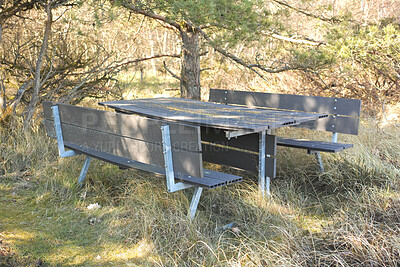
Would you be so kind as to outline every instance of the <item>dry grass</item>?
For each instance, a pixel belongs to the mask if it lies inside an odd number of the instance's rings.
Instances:
[[[191,223],[186,216],[192,191],[177,192],[172,194],[166,192],[163,178],[140,171],[131,170],[123,171],[114,166],[98,161],[92,162],[84,188],[78,189],[75,184],[84,157],[58,159],[55,141],[47,138],[40,123],[29,132],[23,132],[19,126],[11,130],[1,129],[0,224],[0,247],[4,253],[0,255],[0,264],[13,266],[52,265],[97,266],[102,265],[215,266],[323,266],[327,265],[342,266],[365,265],[374,266],[396,266],[400,260],[400,227],[399,163],[400,131],[395,125],[383,126],[374,120],[364,119],[358,137],[342,136],[340,141],[354,143],[356,147],[344,153],[323,155],[326,173],[319,173],[314,158],[303,151],[292,149],[279,149],[278,176],[272,183],[274,196],[266,202],[259,198],[255,181],[257,177],[241,172],[247,179],[244,183],[208,191],[203,194],[195,220]],[[237,225],[238,231],[222,231],[217,228],[231,222]],[[102,207],[97,210],[88,210],[88,204],[99,203]],[[314,138],[329,137],[316,132]],[[299,137],[308,133],[304,130],[298,130]]]

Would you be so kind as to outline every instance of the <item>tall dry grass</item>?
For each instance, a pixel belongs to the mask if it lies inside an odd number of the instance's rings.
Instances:
[[[25,132],[18,126],[11,129],[1,129],[1,164],[0,189],[2,200],[8,201],[14,191],[23,201],[29,224],[22,224],[19,217],[14,218],[15,224],[3,224],[2,234],[12,245],[16,255],[41,259],[49,265],[83,265],[87,266],[108,265],[211,266],[366,266],[397,266],[400,261],[400,198],[399,191],[400,173],[399,164],[400,130],[394,125],[382,127],[376,120],[363,119],[358,136],[341,136],[339,141],[354,143],[354,148],[343,153],[323,155],[326,173],[319,173],[314,157],[296,149],[278,149],[278,177],[272,181],[272,199],[262,200],[257,192],[256,177],[252,174],[226,169],[222,170],[243,175],[247,181],[229,187],[205,191],[201,199],[196,218],[191,222],[187,219],[186,214],[192,194],[191,190],[170,194],[165,191],[164,179],[142,171],[129,170],[123,171],[114,166],[98,161],[93,161],[83,189],[76,188],[76,182],[83,160],[82,156],[59,159],[55,141],[47,138],[41,124],[37,124],[31,131]],[[30,241],[13,239],[18,231],[33,233]],[[230,221],[236,224],[234,231],[219,229]],[[88,210],[87,205],[98,202],[102,207],[95,211]],[[0,212],[2,219],[14,216],[12,211],[8,210],[7,214]],[[314,133],[316,139],[329,138],[322,133]],[[310,135],[306,130],[298,130],[297,135]],[[31,215],[42,212],[38,218]]]

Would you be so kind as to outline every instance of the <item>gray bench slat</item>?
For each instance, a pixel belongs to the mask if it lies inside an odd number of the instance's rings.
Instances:
[[[360,111],[361,101],[357,99],[352,99],[333,97],[325,97],[300,95],[282,94],[257,92],[239,91],[215,89],[210,89],[209,101],[222,103],[243,105],[253,107],[266,107],[275,109],[294,110],[308,112],[324,113],[358,117],[360,116]]]
[[[354,135],[358,135],[359,129],[359,118],[352,117],[338,116],[330,115],[326,118],[321,118],[316,121],[312,121],[298,124],[292,127],[296,127],[316,130],[334,132]]]
[[[111,154],[93,149],[69,142],[65,142],[65,146],[73,150],[93,157],[117,166],[125,168],[134,168],[163,175],[165,175],[165,169],[159,166],[147,164]],[[205,174],[203,178],[199,178],[186,175],[180,173],[176,173],[176,178],[184,182],[188,183],[205,188],[209,189],[218,187],[233,183],[242,181],[242,178],[237,176],[213,171],[208,170],[204,170]]]
[[[216,129],[202,128],[201,130],[202,136],[202,140],[208,142],[225,146],[230,147],[247,150],[249,151],[258,152],[258,134],[250,134],[233,138],[229,140],[225,137],[224,131]],[[351,144],[336,143],[319,141],[315,141],[296,139],[291,138],[277,137],[277,145],[282,146],[298,148],[318,151],[336,153],[354,146]],[[204,155],[202,160],[205,160]],[[268,140],[267,143],[268,146]]]
[[[148,142],[123,136],[116,135],[88,129],[66,124],[62,124],[63,138],[65,142],[73,143],[104,152],[149,164],[158,165],[156,166],[164,167],[164,159],[162,145]],[[201,152],[194,152],[172,148],[173,165],[175,170],[182,173],[197,177],[202,177],[202,157]]]
[[[236,183],[242,181],[242,178],[238,176],[232,175],[210,170],[204,169],[204,177],[200,178],[193,177],[189,176],[184,176],[180,177],[178,173],[176,178],[186,183],[187,183],[203,187],[204,188],[210,189],[230,184]]]
[[[209,101],[213,102],[246,106],[253,108],[260,107],[268,109],[290,110],[293,111],[326,113],[331,114],[327,117],[310,122],[302,123],[293,127],[305,128],[356,135],[358,134],[359,124],[359,118],[361,110],[361,100],[344,98],[311,96],[300,95],[278,94],[256,92],[238,91],[228,90],[210,89],[210,94]]]
[[[229,109],[221,108],[221,104],[191,100],[175,98],[157,98],[153,99],[146,99],[117,101],[103,102],[98,104],[107,106],[124,113],[142,114],[144,116],[167,121],[184,121],[185,123],[234,130],[242,130],[252,132],[257,132],[265,130],[278,128],[284,125],[293,125],[327,116],[326,114],[285,111],[258,109],[250,109],[246,107],[232,106]]]
[[[224,131],[220,129],[212,128],[201,127],[201,140],[203,141],[221,145],[250,151],[255,152],[259,151],[258,145],[259,147],[258,137],[259,139],[259,133],[253,133],[229,139],[227,139]]]
[[[334,153],[339,152],[345,149],[352,148],[353,144],[334,143],[330,142],[316,141],[297,139],[278,137],[277,139],[277,143],[279,146],[283,146],[296,148],[305,149],[324,152],[329,152]]]
[[[227,184],[230,184],[242,181],[242,177],[237,176],[216,171],[205,169],[204,168],[204,173],[205,177],[212,177],[215,179],[219,180],[226,181]]]
[[[162,144],[162,140],[160,128],[163,123],[162,121],[150,119],[133,115],[128,115],[76,106],[59,103],[48,102],[46,100],[43,104],[45,119],[51,121],[51,123],[46,123],[46,128],[52,133],[54,132],[52,118],[51,106],[57,104],[59,108],[60,116],[63,123],[103,132],[142,140],[155,143]],[[171,146],[192,151],[201,151],[200,137],[193,142],[194,136],[199,136],[199,128],[197,127],[173,123],[167,123],[170,125],[171,141]]]
[[[202,153],[203,157],[203,161],[220,165],[223,165],[232,167],[253,172],[258,172],[258,155],[254,153],[248,153],[250,152],[236,150],[225,147],[215,146],[211,144],[207,144],[203,143],[202,145],[203,149]]]

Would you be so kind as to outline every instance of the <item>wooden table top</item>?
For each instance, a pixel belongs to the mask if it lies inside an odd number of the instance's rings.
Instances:
[[[135,114],[147,117],[168,121],[180,122],[190,124],[233,131],[260,132],[260,131],[274,129],[286,126],[290,126],[309,121],[313,121],[327,116],[327,114],[322,114],[276,110],[271,109],[249,108],[241,106],[219,104],[188,99],[167,97],[169,98],[155,98],[113,101],[99,103],[100,105],[112,108],[119,112],[130,114]]]

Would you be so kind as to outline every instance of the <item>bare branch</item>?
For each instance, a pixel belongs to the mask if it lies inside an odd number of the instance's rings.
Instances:
[[[279,0],[274,0],[272,1],[280,5],[287,7],[307,16],[327,22],[332,23],[342,22],[343,21],[335,17],[329,18],[322,16],[313,14],[304,10],[297,8],[288,4],[287,2]]]
[[[163,63],[165,70],[175,78],[179,80],[181,82],[182,82],[181,78],[172,72],[166,65],[165,60]]]
[[[179,30],[181,30],[181,26],[176,22],[168,19],[168,18],[165,17],[139,8],[134,5],[123,2],[122,5],[123,6],[128,9],[135,13],[144,15],[153,19],[164,22],[174,27]]]
[[[24,128],[26,129],[29,125],[33,115],[34,109],[38,101],[39,96],[39,92],[41,85],[41,71],[43,63],[43,60],[47,52],[48,44],[49,37],[50,37],[53,20],[52,13],[52,7],[50,1],[46,6],[47,18],[45,24],[45,29],[41,47],[37,60],[36,64],[34,80],[33,85],[33,90],[30,104],[29,104],[26,115],[24,119]]]
[[[255,73],[262,78],[265,79],[263,75],[259,72],[247,64],[241,59],[239,58],[227,51],[214,45],[212,40],[211,39],[200,27],[196,27],[209,44],[218,52],[228,58],[229,58],[235,62],[249,69]]]
[[[258,75],[260,77],[265,80],[266,79],[259,70],[269,73],[278,73],[287,71],[292,70],[300,70],[307,71],[310,69],[306,66],[305,66],[294,64],[286,63],[282,63],[280,67],[270,67],[264,66],[260,64],[253,64],[247,63],[233,54],[215,45],[214,44],[210,37],[203,31],[198,27],[196,27],[202,35],[213,48],[218,52],[224,56],[232,60],[238,64],[243,66],[247,68]]]
[[[7,8],[3,9],[0,13],[0,24],[2,24],[9,18],[17,14],[21,11],[25,11],[30,9],[34,7],[36,3],[40,2],[38,0],[26,1],[25,2],[22,0],[18,0],[16,1],[12,1],[13,3],[13,5]]]
[[[276,33],[263,31],[261,33],[267,36],[273,37],[273,38],[281,40],[299,44],[303,44],[307,45],[316,46],[325,45],[326,43],[322,41],[318,41],[312,40],[307,38],[297,39],[293,37],[287,37],[280,35]]]
[[[213,68],[203,68],[205,69],[201,69],[200,72],[210,70]]]
[[[132,60],[128,60],[128,61],[121,62],[115,65],[115,67],[119,67],[127,65],[134,64],[140,62],[149,60],[158,58],[169,57],[180,58],[180,55],[176,54],[161,54],[159,55],[155,55],[148,57],[141,58]]]

